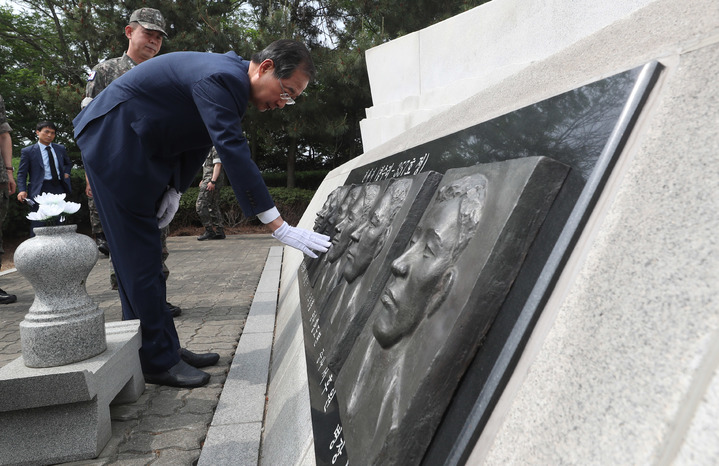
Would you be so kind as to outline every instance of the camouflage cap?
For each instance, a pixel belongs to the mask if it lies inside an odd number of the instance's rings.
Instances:
[[[130,22],[137,22],[146,29],[153,30],[161,32],[164,36],[168,36],[164,29],[165,27],[165,20],[160,11],[152,8],[142,8],[134,11],[130,18]]]

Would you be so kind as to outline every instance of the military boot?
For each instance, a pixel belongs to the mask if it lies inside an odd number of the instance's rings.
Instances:
[[[202,241],[210,239],[214,239],[216,235],[214,231],[211,227],[206,227],[206,230],[201,236],[197,237],[197,241]]]
[[[99,251],[106,256],[109,256],[110,251],[104,233],[98,233],[96,236],[96,241],[98,248]]]
[[[209,239],[219,240],[227,238],[222,227],[218,227],[215,232],[215,236]]]

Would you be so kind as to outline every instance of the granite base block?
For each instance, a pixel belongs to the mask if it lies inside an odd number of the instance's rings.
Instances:
[[[0,440],[0,465],[48,464],[96,458],[110,438],[111,428],[109,407],[111,403],[122,403],[136,401],[145,389],[138,353],[141,343],[139,320],[106,323],[107,350],[93,358],[63,366],[47,368],[28,368],[21,357],[0,369]]]

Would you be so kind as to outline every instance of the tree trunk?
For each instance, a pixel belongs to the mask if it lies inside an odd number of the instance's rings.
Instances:
[[[295,167],[296,163],[297,143],[296,139],[291,139],[291,143],[288,149],[287,164],[287,188],[295,188]]]

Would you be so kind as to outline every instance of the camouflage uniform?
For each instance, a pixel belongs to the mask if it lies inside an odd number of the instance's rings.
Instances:
[[[88,78],[86,86],[85,98],[82,104],[83,108],[114,80],[137,65],[130,57],[123,53],[122,57],[107,60],[99,64],[93,69]],[[104,233],[100,221],[94,201],[93,197],[88,197],[88,203],[92,232],[96,235]]]
[[[11,131],[13,129],[9,125],[7,121],[5,107],[3,98],[0,95],[0,135]],[[8,180],[7,173],[3,174],[0,174],[0,182],[7,182]]]
[[[88,78],[85,95],[86,98],[93,99],[113,81],[137,65],[125,52],[121,57],[106,60],[94,67]],[[84,106],[90,101],[84,102]]]
[[[94,67],[88,78],[86,86],[85,98],[82,103],[83,108],[114,80],[137,65],[125,52],[121,57],[106,60]],[[88,196],[88,205],[90,213],[90,219],[93,235],[104,234],[93,198]],[[162,228],[163,272],[166,280],[169,275],[169,270],[166,265],[165,261],[169,254],[167,246],[167,239],[169,227]],[[117,290],[117,283],[114,268],[110,259],[110,279],[112,288]]]
[[[216,181],[214,190],[208,190],[207,187],[212,178],[215,164],[221,162],[216,150],[213,147],[203,165],[203,174],[196,203],[196,211],[202,223],[205,228],[213,228],[216,230],[222,230],[223,225],[222,214],[219,207],[220,201],[220,189],[224,183],[224,170],[221,170],[219,175]]]
[[[7,170],[3,169],[0,169],[0,263],[1,263],[4,250],[2,245],[3,241],[2,234],[2,225],[7,215],[9,207],[9,188],[8,184],[9,180]],[[0,95],[0,134],[8,133],[12,130],[7,121],[5,107],[3,98]]]

